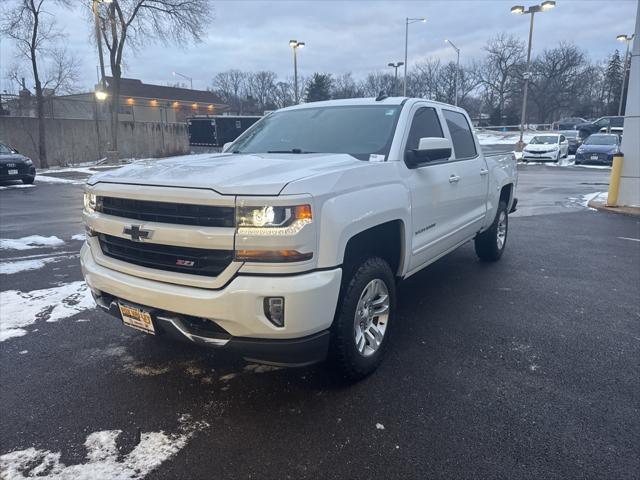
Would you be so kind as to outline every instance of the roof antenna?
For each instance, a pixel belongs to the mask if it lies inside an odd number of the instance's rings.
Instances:
[[[387,98],[388,98],[388,96],[384,91],[380,91],[380,92],[376,98],[375,101],[381,101]]]

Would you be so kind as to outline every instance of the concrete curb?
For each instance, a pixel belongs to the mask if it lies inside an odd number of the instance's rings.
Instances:
[[[613,207],[607,207],[604,202],[598,202],[592,200],[588,202],[588,207],[596,209],[600,211],[620,214],[632,216],[636,217],[640,217],[640,207],[631,207],[627,206]]]

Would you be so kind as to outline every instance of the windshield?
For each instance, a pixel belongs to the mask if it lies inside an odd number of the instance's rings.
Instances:
[[[614,135],[590,135],[584,143],[584,144],[589,145],[617,145],[617,137]]]
[[[530,144],[557,144],[558,142],[558,138],[560,137],[553,135],[542,135],[540,136],[536,136],[531,140]]]
[[[573,130],[571,131],[561,131],[560,133],[564,135],[565,137],[570,138],[577,138],[578,132],[579,131]]]
[[[7,146],[3,144],[0,144],[0,154],[13,154],[14,152],[12,149]]]
[[[387,157],[401,106],[363,105],[361,106],[346,106],[307,108],[277,112],[265,117],[237,139],[229,150],[235,153],[342,153],[351,155],[362,160],[369,160],[369,156],[375,154]]]

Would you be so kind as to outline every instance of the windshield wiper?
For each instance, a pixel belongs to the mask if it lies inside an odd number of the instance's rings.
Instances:
[[[301,149],[297,148],[293,148],[289,150],[271,150],[266,152],[269,153],[283,153],[302,154],[307,154],[316,153],[318,152],[304,151]]]

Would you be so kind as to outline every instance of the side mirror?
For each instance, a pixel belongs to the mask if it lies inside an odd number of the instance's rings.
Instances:
[[[234,142],[227,142],[223,145],[222,152],[223,153],[227,152],[227,151],[232,144]]]
[[[419,140],[419,144],[417,149],[408,150],[405,155],[405,162],[408,168],[413,169],[418,168],[424,165],[432,162],[447,161],[451,157],[452,151],[452,145],[450,139],[439,137],[424,137]]]

